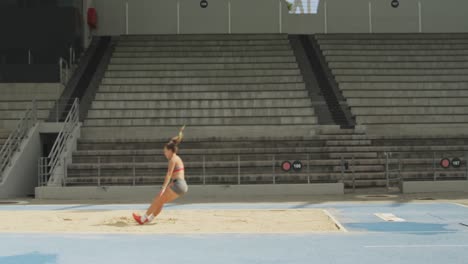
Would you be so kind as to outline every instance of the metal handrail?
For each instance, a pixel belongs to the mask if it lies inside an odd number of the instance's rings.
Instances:
[[[55,171],[62,161],[61,157],[65,150],[66,152],[66,146],[73,134],[75,130],[79,123],[79,103],[77,97],[73,103],[66,118],[54,144],[48,156],[40,158],[39,163],[39,185],[41,186],[46,184],[50,177]]]
[[[400,175],[404,172],[411,172],[415,170],[406,170],[405,162],[410,160],[417,159],[428,160],[428,162],[423,162],[419,164],[428,166],[425,172],[431,172],[433,181],[438,181],[438,173],[449,172],[459,172],[464,174],[464,178],[468,181],[468,152],[465,150],[450,150],[448,151],[432,151],[410,152],[387,152],[386,155],[387,163],[390,164],[390,159],[396,160],[396,164],[398,165],[398,169],[387,169],[388,173],[392,173],[398,172],[400,183],[403,181],[403,177]],[[451,166],[447,168],[442,168],[439,163],[440,159],[445,158],[456,158],[462,158],[462,164],[457,168]],[[415,153],[422,154],[419,158],[406,157],[402,157],[399,155],[404,155],[408,153]]]
[[[37,104],[34,99],[30,108],[26,110],[24,116],[21,118],[16,127],[10,134],[6,141],[0,150],[0,177],[6,169],[11,163],[11,160],[16,151],[18,150],[22,142],[27,136],[30,129],[36,124],[37,120]]]

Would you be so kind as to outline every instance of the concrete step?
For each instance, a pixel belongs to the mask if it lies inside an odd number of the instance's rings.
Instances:
[[[352,158],[354,154],[355,159],[361,158],[364,159],[373,159],[377,158],[377,152],[401,152],[410,151],[421,152],[433,150],[436,151],[443,151],[452,149],[463,150],[464,147],[453,146],[444,148],[441,146],[422,146],[418,147],[392,146],[386,146],[372,147],[368,146],[338,147],[309,147],[302,146],[298,147],[287,147],[281,148],[277,147],[241,148],[233,148],[185,149],[181,148],[181,155],[185,157],[188,155],[197,155],[200,162],[203,155],[228,155],[229,158],[236,160],[238,155],[245,156],[251,158],[251,155],[265,155],[261,158],[271,160],[274,153],[278,158],[285,159],[286,157],[295,158],[299,157],[306,158],[307,154],[318,153],[323,154],[328,153],[330,159]],[[124,156],[157,155],[162,159],[162,147],[152,149],[142,149],[102,150],[80,151],[75,151],[73,155],[113,156]],[[362,156],[358,155],[365,154]]]
[[[0,83],[0,90],[6,94],[27,94],[31,95],[38,94],[36,95],[43,94],[60,94],[63,89],[63,85],[59,83]]]
[[[434,39],[438,39],[442,40],[447,39],[468,39],[468,34],[462,33],[414,33],[410,34],[404,33],[382,33],[384,34],[375,33],[371,34],[367,33],[355,33],[349,34],[333,33],[331,34],[316,34],[315,38],[319,40],[329,39],[336,39],[340,40],[344,39],[371,40],[384,39],[382,40],[393,39],[409,40],[416,39],[427,40]]]
[[[372,141],[370,140],[327,140],[325,144],[327,146],[370,146],[372,143]]]
[[[346,135],[364,135],[365,133],[365,131],[361,129],[357,128],[353,129],[342,129],[341,127],[337,126],[321,126],[320,129],[320,134],[324,136]]]
[[[286,50],[272,51],[259,51],[261,50],[253,51],[174,51],[170,52],[166,51],[162,52],[146,51],[114,51],[113,58],[161,58],[196,57],[243,57],[247,56],[260,57],[283,56],[292,56],[294,55],[292,50],[284,49]],[[460,53],[456,55],[463,55]]]
[[[365,166],[361,165],[350,165],[349,170],[346,172],[352,172],[354,171],[355,173],[368,172],[384,172],[385,170],[383,165],[376,165],[372,166],[366,165]],[[342,171],[342,167],[340,166],[334,166],[333,169],[334,172],[340,172]]]
[[[288,39],[286,34],[180,34],[174,35],[124,35],[120,36],[119,41],[122,42],[129,40],[154,40],[163,41],[176,40],[180,41],[189,40],[251,40],[276,40],[280,39],[284,40]]]
[[[125,118],[173,118],[182,117],[187,118],[204,117],[208,117],[212,118],[217,117],[243,117],[260,116],[269,117],[292,116],[314,116],[314,112],[313,108],[278,108],[254,109],[256,108],[248,109],[238,109],[234,108],[232,109],[176,109],[178,110],[170,109],[135,110],[91,110],[88,115],[88,119],[106,119],[110,118],[114,119]]]
[[[329,50],[449,50],[456,49],[458,50],[467,49],[468,45],[467,43],[460,44],[448,44],[444,43],[436,44],[413,44],[407,43],[409,44],[400,44],[396,45],[392,44],[348,44],[321,44],[320,47],[322,51]]]
[[[132,40],[131,39],[124,41],[119,41],[118,44],[119,47],[129,46],[144,47],[162,47],[166,46],[170,47],[179,46],[245,46],[258,45],[262,46],[269,45],[289,45],[289,39],[258,40],[252,40],[246,39],[232,40],[226,39],[228,40]]]
[[[295,137],[286,137],[283,139],[260,139],[256,140],[248,139],[242,140],[242,138],[234,139],[218,140],[215,138],[211,138],[188,140],[183,140],[183,149],[214,149],[222,147],[225,147],[233,149],[242,148],[257,148],[266,147],[266,146],[275,148],[280,147],[319,147],[323,146],[323,141],[319,140],[307,139],[300,140]],[[160,149],[169,140],[165,138],[160,140],[144,139],[110,139],[106,140],[96,139],[79,139],[77,149],[80,150],[99,150],[142,149]]]
[[[376,90],[380,91],[391,90],[449,90],[456,89],[454,90],[464,89],[468,89],[468,82],[442,82],[437,82],[368,82],[364,83],[350,82],[343,82],[339,84],[340,89],[345,90]]]
[[[342,55],[365,56],[403,56],[407,55],[412,56],[427,56],[427,55],[431,56],[435,55],[439,56],[444,55],[468,55],[468,50],[462,49],[448,49],[438,50],[430,49],[424,50],[424,47],[421,47],[421,49],[415,50],[411,49],[407,50],[384,50],[362,49],[363,50],[343,49],[344,50],[336,49],[324,50],[323,53],[325,55],[335,56]]]
[[[266,83],[290,83],[301,82],[303,81],[302,76],[267,76],[263,77],[238,77],[234,78],[230,77],[202,77],[180,78],[106,78],[106,77],[102,79],[102,84],[118,84],[120,85],[133,84],[187,84],[185,85],[192,84],[243,84]]]
[[[468,68],[468,62],[464,61],[445,62],[397,62],[399,61],[391,62],[353,62],[329,62],[329,67],[332,69],[386,69],[384,70],[391,69],[397,70],[404,69],[414,69],[418,70],[425,69],[464,69]]]
[[[247,138],[266,137],[279,137],[284,136],[295,137],[310,136],[315,135],[318,126],[309,124],[305,125],[296,125],[280,126],[276,125],[261,125],[225,126],[227,125],[197,126],[197,125],[186,128],[186,138],[202,138],[218,137],[221,135],[231,137],[243,137]],[[173,137],[175,132],[177,132],[181,124],[171,126],[134,127],[112,126],[114,127],[94,127],[84,126],[81,130],[81,136],[87,138],[143,138],[148,139],[165,137],[169,138]]]
[[[31,108],[33,102],[29,101],[9,101],[7,102],[0,102],[0,110],[20,110],[24,111],[27,109]],[[55,102],[53,101],[37,101],[37,109],[43,110],[50,109],[54,106]]]
[[[441,124],[448,123],[468,123],[468,115],[405,115],[401,114],[395,116],[387,115],[369,116],[365,116],[361,115],[356,117],[357,123],[362,124],[428,124],[437,123]]]
[[[343,95],[347,98],[396,98],[394,99],[403,98],[442,98],[446,97],[450,98],[459,97],[468,97],[468,90],[370,90],[344,90]]]
[[[351,152],[347,153],[329,153],[329,158],[336,159],[342,159],[340,158],[349,159],[353,158],[356,159],[368,159],[377,158],[378,156],[379,155],[375,152]]]
[[[25,110],[0,110],[0,120],[19,120],[24,117],[25,113]],[[44,119],[48,117],[49,115],[49,110],[41,110],[37,111],[37,117],[40,119]]]
[[[17,93],[6,93],[1,95],[0,102],[5,102],[14,101],[12,102],[21,101],[26,101],[30,102],[35,99],[35,100],[44,101],[53,101],[57,99],[60,95],[60,94],[43,93],[37,94]]]
[[[441,107],[437,106],[415,107],[410,106],[402,107],[390,107],[386,106],[382,107],[374,107],[376,106],[368,107],[364,107],[352,106],[352,113],[357,116],[362,115],[468,115],[468,106],[449,106]]]
[[[133,153],[140,153],[138,155],[134,154],[122,155],[90,155],[93,153],[105,153],[102,151],[79,151],[73,154],[73,164],[130,164],[129,167],[133,167],[133,163],[150,164],[154,166],[158,165],[161,168],[167,169],[167,161],[162,154],[162,146],[155,150],[148,150],[143,153],[150,153],[142,156],[142,151],[137,152],[133,149]],[[225,154],[209,154],[205,155],[195,154],[185,154],[182,150],[181,154],[187,168],[202,168],[204,165],[212,167],[225,167],[229,164],[233,166],[238,164],[238,158],[242,162],[259,162],[262,164],[268,164],[270,172],[273,162],[273,154],[253,154],[243,153],[239,155],[235,153]],[[275,161],[280,163],[287,160],[288,161],[300,160],[303,164],[305,170],[306,166],[323,167],[340,166],[341,160],[310,160],[307,164],[307,158],[322,159],[327,159],[318,152],[307,155],[292,153],[275,154]],[[127,150],[125,153],[132,153],[132,150]],[[383,163],[372,163],[367,165],[381,164]],[[357,165],[360,164],[356,162],[353,164]],[[203,158],[206,161],[203,163]],[[118,153],[124,153],[121,151]]]
[[[160,108],[165,109],[194,109],[201,108],[205,109],[210,108],[214,108],[218,109],[223,108],[287,108],[291,106],[291,102],[280,99],[244,99],[242,100],[188,100],[184,101],[180,100],[174,101],[170,101],[166,100],[160,101],[153,100],[149,101],[93,101],[91,110],[104,109],[156,109]],[[295,101],[294,106],[297,107],[311,107],[310,99],[306,98],[298,98],[294,99],[290,99]]]
[[[338,82],[468,82],[468,76],[464,75],[435,75],[413,76],[403,76],[399,75],[389,76],[385,76],[381,75],[381,76],[376,75],[368,76],[350,76],[340,75],[335,77]]]
[[[358,76],[367,75],[378,75],[382,76],[387,75],[399,76],[406,75],[412,76],[439,75],[448,75],[446,76],[455,75],[464,75],[468,74],[468,68],[464,69],[426,69],[421,69],[332,69],[332,73],[335,75],[360,75]]]
[[[363,106],[370,106],[381,107],[386,106],[390,107],[407,106],[461,106],[466,105],[468,98],[458,98],[400,98],[396,99],[374,98],[351,98],[347,100],[349,105],[353,107],[354,106],[362,107]]]
[[[331,45],[382,45],[429,45],[440,44],[444,45],[457,44],[468,44],[468,38],[456,39],[394,39],[388,38],[390,39],[322,39],[318,40],[318,44]]]
[[[109,64],[199,64],[204,63],[208,64],[211,63],[213,64],[228,63],[232,64],[237,63],[253,63],[251,64],[260,63],[291,63],[296,62],[294,56],[283,56],[279,57],[275,56],[251,57],[240,56],[238,57],[186,57],[182,58],[178,57],[151,58],[112,58]]]
[[[281,70],[294,69],[298,69],[297,63],[293,62],[275,63],[277,62],[270,63],[265,63],[192,63],[188,64],[178,63],[166,63],[144,64],[140,63],[136,64],[109,64],[107,70],[110,71],[135,71],[139,70],[144,71],[171,71],[175,70],[182,71],[213,70],[265,70],[274,69]]]
[[[132,78],[143,77],[141,78],[156,77],[171,77],[175,78],[200,77],[235,77],[258,76],[294,76],[301,75],[299,69],[281,69],[273,70],[275,69],[265,70],[255,70],[250,69],[246,70],[209,70],[187,71],[107,71],[104,76],[109,78],[113,77],[122,78],[127,77]]]
[[[190,119],[184,118],[169,118],[147,119],[126,119],[122,118],[116,119],[88,119],[84,122],[86,126],[167,126],[180,126],[181,124],[190,125],[206,126],[213,125],[229,125],[233,126],[246,125],[281,125],[302,124],[300,125],[308,124],[313,125],[317,123],[316,117],[310,116],[304,116],[264,117],[258,116],[254,117],[250,116],[251,117],[230,117],[216,118],[218,117],[211,118],[191,117]]]
[[[264,51],[284,51],[291,50],[291,47],[288,45],[281,44],[279,45],[271,45],[239,46],[152,46],[119,46],[119,45],[114,48],[115,52],[241,52]]]
[[[190,93],[180,92],[168,92],[134,93],[97,93],[95,99],[97,101],[117,101],[121,100],[134,101],[150,101],[154,100],[161,101],[169,100],[172,101],[195,100],[224,100],[247,99],[251,100],[256,99],[276,99],[281,98],[285,99],[294,98],[308,98],[308,93],[304,90],[302,91],[271,91],[273,92],[263,91],[237,92],[194,92]]]
[[[276,83],[242,84],[227,84],[197,85],[192,84],[188,85],[178,84],[156,85],[100,85],[99,89],[99,93],[112,92],[117,92],[126,93],[131,92],[135,93],[154,92],[232,92],[261,91],[290,91],[305,90],[305,84],[302,82],[297,82],[293,83],[284,83],[280,84]]]
[[[0,127],[1,127],[12,130],[15,129],[19,121],[20,120],[14,119],[10,119],[12,120],[0,120]]]
[[[468,61],[468,55],[461,55],[439,56],[408,56],[410,55],[402,56],[356,56],[348,55],[344,56],[338,55],[340,56],[326,56],[327,62],[454,62],[461,61],[465,62]]]

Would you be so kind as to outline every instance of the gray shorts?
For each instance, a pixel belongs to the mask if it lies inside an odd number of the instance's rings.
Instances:
[[[171,184],[170,187],[174,192],[180,196],[184,195],[188,190],[188,186],[185,180],[179,179],[174,179]]]

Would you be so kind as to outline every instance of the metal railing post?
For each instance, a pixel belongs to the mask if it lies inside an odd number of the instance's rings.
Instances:
[[[354,160],[354,156],[352,156],[351,165],[352,180],[353,182],[353,192],[355,192],[355,187],[356,189],[355,182],[355,175]]]
[[[133,175],[133,186],[137,185],[136,184],[136,167],[135,160],[135,156],[133,156],[132,159],[132,163],[133,171],[132,169]]]
[[[341,176],[341,180],[344,184],[345,181],[344,176],[345,163],[344,158],[341,154],[340,163],[341,167],[340,165]]]
[[[98,187],[102,186],[101,185],[101,178],[100,180],[101,174],[101,161],[100,156],[97,157],[98,163]]]
[[[433,169],[433,181],[436,181],[436,154],[437,153],[433,152],[433,167],[432,165]]]
[[[307,182],[308,184],[312,183],[310,181],[310,167],[309,169],[310,165],[310,154],[307,154]]]
[[[275,169],[275,165],[276,161],[275,156],[273,153],[272,160],[272,166],[273,180],[273,184],[276,184],[276,180]]]
[[[389,179],[389,156],[390,154],[386,152],[384,153],[385,157],[385,169],[386,183],[386,187],[388,191],[389,188],[389,184],[390,186]]]
[[[206,183],[206,163],[205,165],[206,160],[205,155],[203,155],[202,168],[202,181],[204,186]]]
[[[238,178],[238,185],[242,184],[241,183],[241,173],[240,154],[238,154],[237,158]]]

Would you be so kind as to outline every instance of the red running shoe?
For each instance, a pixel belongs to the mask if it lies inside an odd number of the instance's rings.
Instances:
[[[142,221],[141,216],[135,213],[132,214],[132,215],[134,219],[138,224],[143,225],[148,222],[148,219],[145,219],[145,221]]]

